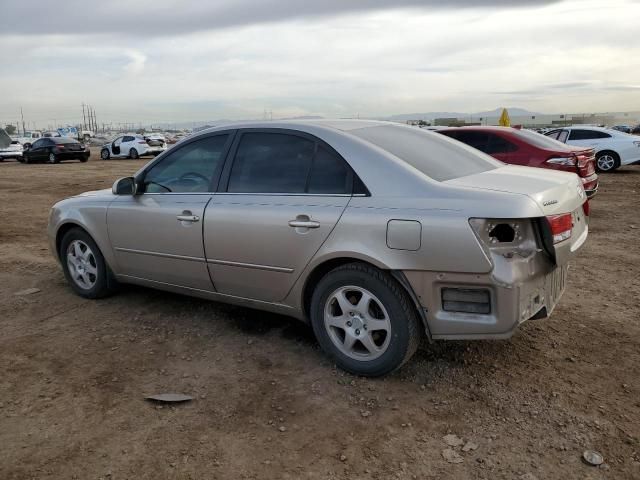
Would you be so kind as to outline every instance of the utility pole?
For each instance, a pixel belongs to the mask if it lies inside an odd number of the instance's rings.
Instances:
[[[23,132],[23,136],[24,136],[26,132],[24,118],[23,114],[23,110],[21,106],[20,108],[21,116]]]
[[[86,130],[86,122],[85,109],[85,105],[86,104],[82,103],[83,117],[83,130]]]

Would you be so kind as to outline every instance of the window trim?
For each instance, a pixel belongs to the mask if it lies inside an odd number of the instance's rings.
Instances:
[[[273,196],[338,197],[367,196],[371,195],[368,189],[348,162],[333,147],[323,140],[309,133],[298,130],[283,128],[244,128],[238,129],[227,157],[219,180],[217,193],[227,195]],[[238,148],[243,136],[249,133],[266,133],[290,135],[300,137],[314,142],[314,151],[307,177],[305,184],[305,190],[309,189],[308,188],[310,177],[319,147],[321,146],[341,160],[347,167],[347,174],[351,176],[351,192],[340,194],[320,194],[303,192],[299,193],[284,192],[280,193],[276,192],[228,192],[228,188],[232,169],[235,161]],[[357,181],[364,187],[365,192],[361,192],[355,193]]]
[[[217,192],[220,179],[229,159],[229,153],[237,132],[236,128],[228,130],[223,130],[195,136],[183,142],[178,146],[168,149],[144,167],[142,171],[135,176],[135,182],[137,186],[138,195],[211,195]],[[195,142],[222,135],[227,135],[228,137],[226,141],[221,154],[222,168],[218,169],[218,174],[212,176],[208,192],[151,192],[149,193],[142,191],[143,184],[147,174],[154,167],[165,159]]]

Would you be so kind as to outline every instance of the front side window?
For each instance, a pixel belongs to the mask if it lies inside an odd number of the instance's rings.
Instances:
[[[192,142],[172,152],[150,168],[145,175],[143,182],[143,191],[147,193],[200,193],[213,191],[212,181],[218,177],[224,160],[224,153],[229,134],[224,134],[205,138]]]
[[[243,134],[238,146],[230,176],[227,191],[235,193],[304,193],[315,150],[315,142],[295,135],[276,133],[249,132]]]

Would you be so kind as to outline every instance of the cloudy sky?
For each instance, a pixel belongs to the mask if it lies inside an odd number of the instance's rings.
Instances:
[[[82,101],[94,105],[100,121],[145,123],[261,118],[266,109],[276,118],[310,115],[330,117],[378,117],[411,112],[448,111],[474,112],[512,105],[540,112],[579,112],[640,110],[640,0],[519,0],[421,0],[326,0],[310,2],[295,0],[130,0],[74,1],[17,0],[0,3],[0,122],[15,121],[22,105],[26,120],[42,125],[79,122]]]

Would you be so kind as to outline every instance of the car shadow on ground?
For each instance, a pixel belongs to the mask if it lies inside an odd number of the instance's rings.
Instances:
[[[287,342],[317,349],[320,349],[311,326],[297,319],[283,315],[165,292],[139,286],[127,285],[112,299],[120,298],[117,303],[131,303],[133,309],[147,305],[153,305],[171,318],[171,327],[178,331],[182,328],[200,329],[203,334],[221,330],[235,331],[251,338],[273,335],[278,336]],[[412,375],[417,367],[423,370],[423,375],[433,367],[439,370],[450,368],[460,368],[470,365],[495,365],[512,356],[513,350],[530,341],[525,336],[517,334],[509,340],[487,341],[439,341],[429,342],[425,337],[413,359],[396,373],[401,376]],[[165,321],[160,321],[158,326],[166,326]],[[149,313],[153,318],[158,316],[154,313]],[[426,365],[431,365],[424,371]]]

